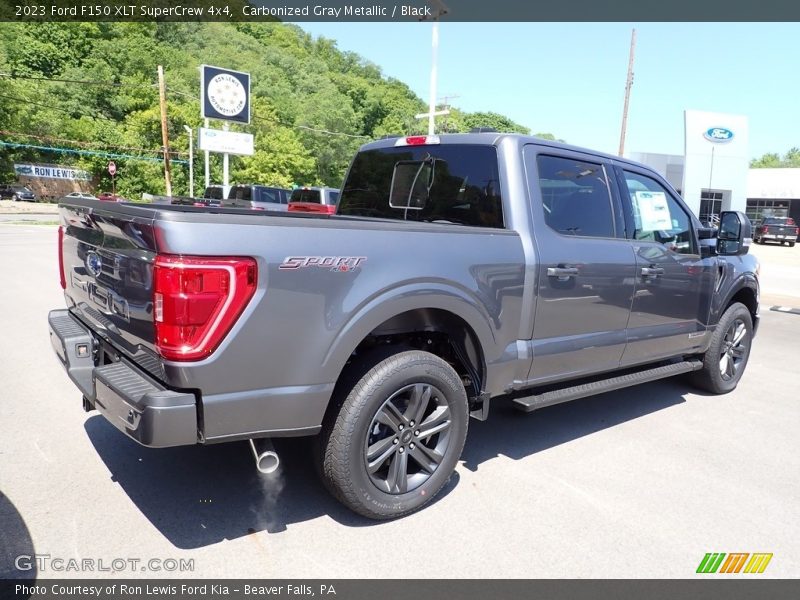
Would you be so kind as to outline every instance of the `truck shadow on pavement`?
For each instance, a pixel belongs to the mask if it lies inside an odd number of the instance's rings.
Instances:
[[[288,525],[326,516],[347,527],[380,526],[380,522],[369,520],[354,514],[331,497],[317,477],[310,440],[301,438],[275,439],[275,447],[282,460],[280,469],[270,476],[257,473],[249,447],[245,442],[161,449],[145,448],[122,435],[100,416],[96,415],[86,420],[85,429],[91,442],[109,470],[112,481],[119,485],[150,523],[175,546],[182,549],[196,548],[261,532],[278,533],[286,530]],[[548,408],[531,415],[520,414],[505,402],[497,402],[487,423],[472,421],[462,459],[465,468],[475,471],[480,464],[501,454],[516,460],[601,430],[684,402],[685,384],[668,381],[650,384]],[[441,499],[458,486],[459,473],[455,473],[437,499]]]
[[[35,580],[37,573],[37,564],[34,558],[35,552],[32,538],[25,521],[9,497],[0,490],[0,580],[7,579],[16,579]],[[28,598],[28,595],[21,594],[19,598]],[[21,557],[20,562],[16,560]]]

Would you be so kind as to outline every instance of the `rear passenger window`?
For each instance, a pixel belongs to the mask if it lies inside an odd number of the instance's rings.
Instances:
[[[636,173],[624,171],[625,178],[631,202],[635,226],[634,239],[638,240],[659,242],[674,252],[684,254],[696,254],[695,244],[689,215],[659,182],[649,177]]]
[[[497,152],[493,146],[472,144],[434,144],[430,145],[385,147],[360,152],[354,159],[341,192],[337,214],[495,228],[502,228],[504,224]],[[417,183],[413,180],[418,172]]]
[[[279,192],[280,191],[272,189],[264,188],[259,188],[259,201],[262,202],[276,203],[280,203]]]
[[[540,185],[546,224],[552,229],[563,235],[590,237],[615,237],[614,218],[607,176],[602,165],[568,158],[539,155],[537,159]]]

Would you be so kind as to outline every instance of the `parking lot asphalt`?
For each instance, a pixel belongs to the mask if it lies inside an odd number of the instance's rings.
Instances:
[[[800,247],[756,247],[763,271],[762,322],[745,376],[736,392],[718,397],[697,393],[682,380],[666,380],[573,402],[524,415],[498,401],[488,422],[471,421],[466,447],[455,475],[435,503],[418,514],[389,523],[374,523],[351,514],[328,496],[315,475],[306,439],[279,440],[275,446],[284,461],[277,477],[258,476],[246,443],[156,450],[143,448],[125,438],[96,413],[83,413],[79,393],[67,378],[49,346],[46,312],[64,306],[58,279],[54,226],[0,225],[0,383],[0,576],[85,577],[434,578],[504,577],[585,578],[796,577],[800,574],[800,410],[798,395],[800,315],[768,310],[774,297],[800,306]],[[774,555],[764,575],[694,575],[707,552],[766,552]],[[193,569],[180,572],[126,567],[118,572],[96,570],[117,560],[193,560]],[[94,559],[95,572],[54,571],[53,559]],[[15,557],[35,554],[51,557],[34,572],[14,569]]]

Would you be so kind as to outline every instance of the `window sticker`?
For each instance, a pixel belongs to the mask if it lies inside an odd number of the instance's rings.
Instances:
[[[636,207],[641,224],[640,229],[646,231],[660,231],[672,229],[672,222],[665,192],[637,191],[634,195]]]

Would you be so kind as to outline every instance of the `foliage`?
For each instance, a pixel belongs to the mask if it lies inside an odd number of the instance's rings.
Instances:
[[[783,157],[776,153],[766,153],[760,158],[751,160],[751,168],[800,168],[800,149],[794,147],[787,152]]]
[[[388,134],[406,134],[426,131],[426,123],[414,116],[427,110],[425,103],[400,81],[382,76],[380,68],[355,54],[338,50],[334,41],[310,36],[297,26],[276,23],[5,23],[0,47],[0,103],[0,141],[124,154],[158,160],[162,143],[157,85],[157,65],[164,65],[168,89],[168,126],[172,159],[188,160],[188,138],[184,124],[197,131],[200,125],[198,65],[208,63],[252,73],[252,124],[231,129],[253,133],[257,144],[254,157],[231,157],[231,181],[289,186],[315,184],[339,186],[350,159],[361,144]],[[93,172],[100,191],[111,188],[106,156],[85,156],[26,148],[0,147],[0,181],[14,179],[13,162],[38,162],[74,165]],[[117,192],[134,199],[144,192],[163,194],[164,183],[162,162],[118,158]],[[528,129],[494,112],[466,113],[453,107],[451,115],[436,119],[440,131],[466,131],[477,126],[528,133]],[[173,190],[177,195],[188,192],[188,167],[177,162],[173,169]],[[195,188],[203,189],[202,152],[195,153]],[[221,181],[221,156],[211,155],[211,181]]]

